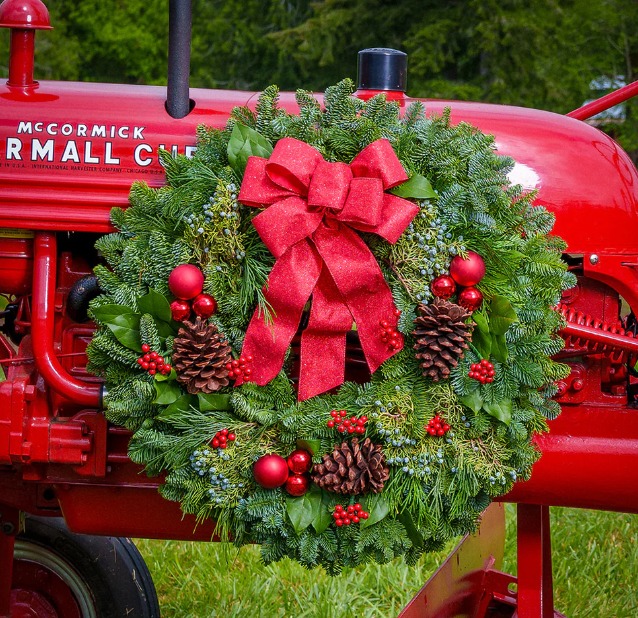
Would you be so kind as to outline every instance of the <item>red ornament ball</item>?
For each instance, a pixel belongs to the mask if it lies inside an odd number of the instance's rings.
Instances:
[[[282,486],[288,478],[289,472],[288,465],[285,459],[277,454],[268,454],[259,458],[255,463],[253,467],[253,474],[256,482],[264,488],[271,489]]]
[[[456,290],[456,283],[453,278],[448,275],[440,275],[431,282],[431,290],[435,297],[443,299],[448,299],[453,296]]]
[[[480,307],[483,301],[483,295],[476,287],[467,287],[460,292],[458,296],[458,304],[470,311],[474,311]]]
[[[486,271],[485,265],[482,257],[473,251],[468,251],[468,259],[464,259],[460,256],[455,256],[452,261],[449,269],[451,277],[461,286],[473,286],[480,282]]]
[[[183,264],[174,268],[171,272],[168,278],[168,285],[172,294],[179,299],[184,300],[189,300],[197,296],[202,292],[204,281],[204,276],[200,269],[194,265],[190,264]]]
[[[193,310],[197,316],[203,319],[206,319],[212,316],[217,310],[217,301],[210,295],[201,293],[193,299],[192,304]]]
[[[290,470],[297,475],[309,472],[312,465],[312,456],[307,450],[301,449],[297,449],[290,454],[287,459],[287,463]]]
[[[170,304],[172,319],[180,322],[188,319],[191,313],[191,308],[190,303],[184,300],[177,299]]]
[[[309,477],[307,475],[297,474],[293,474],[288,477],[285,483],[285,488],[286,492],[293,496],[302,496],[308,491],[310,483]]]

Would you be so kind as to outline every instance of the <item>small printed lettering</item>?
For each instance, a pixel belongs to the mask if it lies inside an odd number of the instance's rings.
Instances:
[[[60,164],[54,169],[70,169],[76,171],[96,171],[98,165],[100,171],[114,171],[123,168],[128,174],[148,168],[144,173],[162,174],[158,154],[160,150],[168,150],[174,157],[181,153],[190,158],[196,151],[195,145],[161,144],[146,139],[144,126],[23,120],[16,123],[14,135],[4,136],[0,139],[0,166],[43,168],[43,164]]]

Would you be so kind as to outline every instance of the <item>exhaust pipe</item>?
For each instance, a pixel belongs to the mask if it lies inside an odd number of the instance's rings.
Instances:
[[[187,116],[191,108],[189,91],[191,39],[192,19],[191,0],[169,0],[169,7],[168,73],[166,109],[169,115],[177,119]]]

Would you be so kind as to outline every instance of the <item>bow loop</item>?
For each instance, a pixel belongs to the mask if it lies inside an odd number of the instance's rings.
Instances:
[[[270,180],[266,173],[266,167],[268,160],[260,157],[250,156],[247,163],[243,179],[238,197],[239,201],[247,206],[258,207],[272,204],[291,195],[290,191],[281,187]]]
[[[401,163],[395,153],[390,143],[384,139],[380,139],[373,142],[364,148],[353,160],[350,164],[354,177],[368,177],[381,179],[385,190],[390,189],[408,180],[408,177]]]
[[[276,145],[266,165],[266,172],[270,180],[277,185],[295,194],[306,197],[312,176],[317,166],[323,159],[320,153],[314,148],[308,144],[292,138],[282,138]]]

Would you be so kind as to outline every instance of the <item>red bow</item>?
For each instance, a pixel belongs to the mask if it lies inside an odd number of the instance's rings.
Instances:
[[[265,298],[271,309],[272,322],[259,310],[255,311],[245,336],[242,357],[252,359],[250,380],[262,386],[273,379],[281,369],[286,351],[298,328],[304,306],[312,294],[312,303],[308,326],[302,334],[298,399],[303,400],[343,384],[345,365],[345,336],[355,322],[363,352],[371,372],[402,348],[402,338],[387,339],[397,321],[396,310],[390,290],[372,253],[354,229],[378,234],[391,243],[395,243],[419,210],[414,203],[384,192],[409,179],[388,140],[379,139],[364,148],[350,164],[327,162],[315,148],[294,138],[283,138],[276,145],[269,159],[249,157],[238,200],[250,207],[270,206],[252,220],[264,243],[277,259],[264,288]]]

